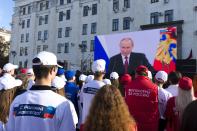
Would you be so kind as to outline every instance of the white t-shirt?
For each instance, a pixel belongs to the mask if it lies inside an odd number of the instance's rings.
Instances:
[[[172,94],[172,96],[178,96],[178,84],[174,85],[169,85],[168,88],[164,89],[166,90]]]
[[[82,92],[81,99],[83,104],[82,115],[82,123],[84,123],[87,116],[89,112],[89,109],[91,105],[92,100],[94,97],[96,93],[99,89],[105,85],[105,83],[101,81],[95,80],[93,80],[83,86],[82,90],[81,94]]]
[[[77,128],[79,129],[82,122],[82,107],[81,102],[82,104],[81,97],[81,91],[79,91],[77,96],[78,100],[78,107],[79,113],[78,117],[79,115],[78,122]]]
[[[70,102],[64,97],[57,94],[50,90],[28,90],[28,91],[16,97],[11,105],[8,121],[6,125],[7,131],[75,131],[76,129],[76,125],[78,121],[76,112],[74,108],[74,105]]]
[[[160,118],[165,119],[164,116],[164,115],[166,108],[167,102],[170,97],[172,97],[171,93],[170,93],[164,89],[159,87],[158,88],[158,100],[159,106]]]
[[[29,90],[35,83],[35,81],[31,79],[28,81],[28,84],[26,89]]]
[[[7,73],[5,73],[0,79],[0,90],[4,89],[5,90],[13,88],[17,86],[18,86],[22,85],[22,81],[18,79],[15,79],[14,77]]]
[[[0,120],[0,131],[4,131],[4,125]]]

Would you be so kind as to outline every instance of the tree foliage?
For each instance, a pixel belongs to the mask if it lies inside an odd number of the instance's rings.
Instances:
[[[5,41],[4,37],[0,36],[0,67],[2,68],[4,64],[8,63],[9,59],[9,52],[10,46],[10,42]]]

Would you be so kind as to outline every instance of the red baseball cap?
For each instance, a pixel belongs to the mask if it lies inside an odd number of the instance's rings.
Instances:
[[[189,90],[193,87],[192,80],[188,77],[182,77],[179,81],[179,87],[184,90]]]
[[[125,75],[121,76],[120,83],[122,84],[126,84],[132,81],[132,77],[128,74],[123,74]]]
[[[145,66],[141,65],[136,68],[136,73],[139,75],[143,75],[148,76],[148,68]]]
[[[23,74],[26,74],[27,73],[27,69],[25,68],[23,68],[19,71]]]

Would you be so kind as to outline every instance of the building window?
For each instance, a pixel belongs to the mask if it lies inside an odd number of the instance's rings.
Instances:
[[[47,40],[48,38],[48,30],[44,30],[44,40]]]
[[[40,30],[38,33],[38,40],[41,40],[41,36],[42,32]]]
[[[45,15],[45,19],[43,20],[45,20],[45,24],[48,24],[48,15]]]
[[[60,0],[60,5],[63,5],[64,4],[64,0]]]
[[[112,22],[112,31],[118,31],[119,29],[119,19],[113,19]]]
[[[46,6],[45,6],[47,10],[49,7],[49,1],[46,1]]]
[[[71,11],[69,10],[67,10],[66,13],[66,20],[69,20],[70,18]]]
[[[63,16],[64,14],[62,10],[60,13],[59,11],[59,21],[63,21]]]
[[[42,2],[40,4],[40,11],[42,11],[44,6]]]
[[[26,13],[26,8],[24,6],[22,9],[22,14],[25,15]]]
[[[62,43],[58,43],[57,48],[57,53],[61,53],[61,51],[63,44]]]
[[[92,7],[92,15],[96,15],[97,13],[97,4],[93,4]]]
[[[67,0],[67,4],[71,3],[71,0]]]
[[[96,23],[91,23],[91,34],[95,34],[96,33],[97,25]]]
[[[43,25],[42,24],[43,17],[41,16],[39,16],[39,25]]]
[[[113,9],[114,11],[119,10],[119,0],[113,0]]]
[[[69,53],[69,43],[65,43],[65,46],[64,53]]]
[[[66,27],[65,30],[65,37],[69,37],[70,35],[70,33],[71,27]]]
[[[30,19],[27,19],[27,28],[31,27],[30,26]]]
[[[28,49],[29,48],[25,47],[25,56],[29,55],[28,54]]]
[[[58,28],[58,38],[62,38],[62,28]]]
[[[28,61],[27,59],[24,63],[24,68],[27,68],[28,62]]]
[[[20,47],[20,56],[24,55],[23,54],[23,47]]]
[[[26,33],[26,42],[29,42],[29,33]]]
[[[151,13],[150,23],[153,24],[157,24],[159,21],[159,16],[158,12],[155,12]]]
[[[159,0],[151,0],[151,3],[155,3],[160,1]]]
[[[87,35],[87,27],[88,25],[87,24],[83,24],[82,33],[82,35]]]
[[[173,10],[166,10],[165,13],[165,22],[168,22],[173,21]]]
[[[89,6],[84,6],[83,9],[83,16],[88,16],[88,14]]]
[[[25,42],[24,41],[24,34],[21,34],[21,43]]]
[[[43,51],[47,51],[48,47],[48,45],[43,45]]]
[[[37,47],[37,55],[41,50],[41,46],[39,44]]]
[[[25,26],[25,20],[22,20],[22,30]]]
[[[19,61],[19,67],[22,67],[22,61]]]
[[[86,52],[87,50],[87,41],[82,41],[81,50],[81,52]]]
[[[94,50],[94,40],[91,40],[90,45],[90,52],[93,52]]]
[[[123,30],[131,29],[130,28],[130,17],[124,17],[123,20]]]
[[[124,0],[124,7],[126,8],[130,8],[130,0]]]
[[[28,14],[32,13],[31,12],[31,6],[28,6]]]

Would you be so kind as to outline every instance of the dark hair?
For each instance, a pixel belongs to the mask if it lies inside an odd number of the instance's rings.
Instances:
[[[94,75],[95,77],[99,77],[103,75],[105,73],[103,72],[95,72]]]
[[[8,115],[9,117],[9,112],[10,106],[14,98],[15,93],[16,89],[17,88],[14,88],[6,90],[1,90],[0,93],[0,101],[1,99],[0,106],[0,121],[2,121],[4,123],[8,122],[7,121]]]
[[[78,83],[78,84],[80,91],[85,82],[80,80]]]
[[[77,70],[75,75],[76,79],[75,80],[77,85],[80,85],[80,81],[79,78],[82,73],[81,71]]]
[[[56,69],[58,67],[54,65],[55,66],[51,66],[39,65],[34,65],[33,67],[33,71],[35,75],[36,79],[46,78],[52,70]]]
[[[197,90],[197,74],[195,74],[193,78],[193,84],[194,92],[196,92]]]
[[[168,80],[170,83],[171,84],[178,84],[179,80],[182,76],[180,72],[176,71],[172,71],[174,72],[170,72],[168,76]]]
[[[196,125],[197,121],[197,100],[196,100],[192,102],[186,107],[186,109],[184,111],[182,118],[180,131],[197,131],[197,123]]]
[[[131,115],[130,114],[127,106],[122,96],[121,95],[119,90],[115,87],[111,85],[106,85],[99,89],[92,102],[89,113],[85,122],[84,127],[84,131],[128,131],[132,131],[134,126],[136,126],[135,121]]]
[[[111,84],[116,87],[119,88],[119,80],[117,79],[109,79],[111,80]]]
[[[54,87],[56,89],[53,89],[54,92],[64,97],[66,97],[64,88],[60,89],[58,89]]]

